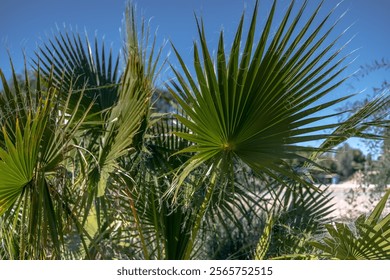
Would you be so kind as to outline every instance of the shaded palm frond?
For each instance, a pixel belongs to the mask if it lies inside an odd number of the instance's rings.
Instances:
[[[268,258],[296,258],[300,259],[305,255],[316,255],[310,243],[313,239],[323,235],[326,230],[325,225],[331,222],[333,209],[332,198],[332,193],[327,188],[314,189],[303,186],[292,184],[289,188],[279,187],[271,212],[273,213],[273,226],[271,230],[270,244],[266,256]],[[277,187],[272,188],[277,189]]]
[[[65,91],[71,87],[76,90],[86,89],[84,91],[83,105],[87,106],[94,101],[94,106],[91,112],[96,113],[104,111],[114,105],[118,100],[117,89],[119,81],[119,57],[114,58],[111,49],[107,57],[104,44],[100,48],[97,38],[94,39],[93,49],[87,34],[84,38],[76,33],[65,32],[57,35],[46,44],[40,48],[35,64],[42,68],[43,73],[48,76],[53,73],[55,85],[65,88]]]

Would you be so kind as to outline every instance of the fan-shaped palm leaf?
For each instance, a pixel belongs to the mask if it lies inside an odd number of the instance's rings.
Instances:
[[[327,187],[320,190],[314,189],[292,183],[289,188],[280,187],[275,199],[272,211],[273,215],[273,222],[272,233],[270,236],[270,245],[267,252],[266,258],[278,258],[283,259],[300,258],[314,254],[312,247],[309,242],[317,236],[323,235],[325,231],[325,224],[330,222],[332,218],[333,205],[331,202],[332,198],[332,194]],[[273,186],[274,190],[278,188],[277,186]],[[273,184],[278,185],[277,181]]]
[[[36,88],[25,87],[22,91],[16,82],[13,90],[3,81],[5,94],[12,103],[22,102],[17,105],[23,108],[24,115],[19,111],[10,111],[6,122],[2,123],[2,134],[5,141],[1,143],[0,156],[0,214],[9,228],[10,232],[19,231],[20,245],[20,258],[59,258],[61,254],[62,232],[63,228],[62,221],[67,220],[68,212],[66,198],[67,193],[62,184],[62,179],[66,177],[66,172],[62,172],[62,177],[58,177],[54,184],[50,179],[53,174],[59,175],[65,167],[65,161],[74,147],[71,143],[90,107],[85,110],[81,118],[76,121],[72,115],[65,114],[60,109],[68,110],[69,100],[74,94],[78,96],[78,101],[75,105],[74,110],[78,110],[83,92],[76,93],[68,92],[68,98],[61,104],[57,88],[52,86],[51,80],[52,76],[47,77],[48,84],[44,87],[41,85],[42,77],[38,68]],[[27,74],[24,84],[29,84]],[[29,98],[35,94],[35,101]],[[42,244],[47,244],[46,248]]]
[[[181,64],[184,75],[175,69],[177,80],[169,89],[188,117],[178,115],[177,118],[190,129],[190,133],[177,134],[195,144],[181,152],[194,152],[193,156],[184,167],[177,179],[176,192],[187,175],[200,164],[207,162],[227,161],[225,172],[230,170],[235,158],[241,160],[259,174],[266,174],[277,179],[281,174],[306,184],[289,168],[281,167],[286,159],[298,157],[298,151],[323,151],[322,147],[317,149],[303,146],[303,141],[322,140],[335,136],[322,131],[339,127],[340,123],[318,124],[318,121],[335,116],[324,112],[322,116],[315,116],[320,112],[346,100],[349,96],[335,98],[330,101],[320,101],[343,82],[345,78],[338,78],[344,69],[343,63],[347,57],[337,58],[342,48],[334,50],[339,37],[328,42],[336,23],[327,27],[334,10],[318,21],[320,5],[308,18],[303,16],[307,1],[302,6],[294,17],[293,13],[294,1],[292,1],[274,35],[271,31],[277,5],[275,0],[256,46],[254,41],[258,4],[256,4],[247,36],[241,49],[243,22],[242,16],[229,56],[225,53],[223,32],[220,36],[216,58],[214,63],[208,47],[203,23],[197,19],[200,45],[194,42],[194,60],[195,78],[190,72],[176,49],[176,54]],[[348,131],[344,138],[352,135],[362,118],[362,114],[356,116],[358,120]],[[344,132],[339,128],[337,137]],[[372,106],[369,111],[375,110],[376,106]]]
[[[324,129],[337,128],[340,124],[318,124],[319,120],[330,118],[336,114],[324,114],[318,118],[315,114],[345,100],[348,96],[321,102],[322,99],[343,82],[344,78],[338,78],[344,69],[342,65],[346,57],[337,58],[341,49],[333,50],[340,37],[328,42],[336,23],[327,27],[334,10],[330,11],[324,18],[318,19],[322,2],[314,12],[306,17],[303,17],[307,0],[293,16],[294,0],[290,5],[284,15],[275,33],[271,34],[277,1],[272,6],[258,42],[255,42],[256,21],[258,10],[258,0],[255,6],[248,33],[241,50],[244,17],[241,18],[229,55],[225,54],[223,33],[221,32],[215,62],[213,60],[208,47],[203,23],[197,19],[200,47],[194,42],[194,60],[195,78],[188,70],[178,51],[174,48],[184,74],[175,69],[177,80],[168,88],[187,116],[177,115],[178,120],[188,127],[190,133],[176,133],[194,144],[180,152],[194,154],[183,166],[169,192],[177,195],[184,180],[192,171],[203,164],[209,165],[209,187],[205,194],[204,203],[197,214],[199,224],[203,217],[217,182],[214,178],[220,177],[231,178],[234,171],[234,161],[241,161],[261,176],[268,176],[285,185],[283,178],[292,179],[303,185],[312,185],[292,169],[284,160],[300,157],[298,151],[322,151],[321,148],[309,148],[301,144],[307,141],[326,139],[332,135],[324,133]],[[197,229],[192,233],[195,238]],[[192,249],[188,248],[187,257]]]
[[[56,85],[67,89],[71,86],[74,89],[84,89],[84,96],[82,102],[85,106],[89,106],[90,103],[94,102],[94,106],[91,113],[99,113],[107,109],[113,105],[118,101],[117,89],[119,81],[119,57],[114,58],[111,49],[107,58],[104,44],[102,44],[100,52],[97,37],[94,41],[94,48],[93,50],[87,34],[83,40],[80,34],[65,32],[57,35],[41,48],[39,53],[37,53],[38,57],[36,64],[41,66],[44,74],[48,76],[52,72],[54,76]]]

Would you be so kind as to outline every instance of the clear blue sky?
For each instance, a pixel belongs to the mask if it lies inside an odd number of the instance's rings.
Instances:
[[[121,36],[120,31],[126,0],[0,0],[0,67],[7,76],[9,75],[8,49],[18,72],[23,70],[23,49],[30,58],[39,45],[56,30],[57,26],[61,28],[65,25],[81,32],[87,31],[91,38],[96,34],[99,38],[104,37],[105,43],[112,46],[115,51],[121,47]],[[171,40],[190,64],[191,58],[192,42],[197,38],[194,12],[198,15],[202,16],[209,33],[208,35],[209,43],[216,48],[219,31],[223,29],[227,38],[232,37],[243,10],[246,6],[246,14],[249,16],[254,0],[134,0],[137,6],[137,10],[147,19],[151,19],[151,26],[153,30],[158,28],[158,42],[162,43],[165,38]],[[335,33],[341,32],[345,28],[353,24],[346,35],[344,41],[351,37],[356,36],[347,48],[348,52],[357,49],[354,55],[356,59],[345,74],[351,73],[358,69],[360,65],[372,62],[376,59],[389,58],[390,40],[390,19],[389,15],[390,7],[390,0],[343,0],[336,14],[340,15],[344,11],[348,10]],[[337,90],[335,94],[339,95],[367,89],[368,93],[372,87],[381,83],[389,73],[381,71],[360,81],[352,79],[346,84]],[[265,15],[264,10],[268,11],[272,0],[260,0],[260,15]],[[325,0],[324,11],[327,11],[341,1],[338,0]],[[279,5],[281,12],[285,10],[289,0],[280,0]],[[320,0],[309,0],[310,5],[317,4]],[[165,54],[169,52],[169,44],[165,48]],[[265,19],[260,16],[259,24]],[[173,55],[170,60],[174,62]]]

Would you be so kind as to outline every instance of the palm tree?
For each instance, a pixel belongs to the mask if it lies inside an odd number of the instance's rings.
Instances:
[[[193,55],[195,75],[190,73],[177,50],[175,51],[181,65],[181,72],[176,70],[177,81],[168,88],[183,110],[184,114],[176,114],[177,119],[189,129],[189,133],[176,133],[194,144],[180,153],[193,153],[192,157],[182,166],[170,191],[176,199],[186,187],[182,185],[190,173],[201,165],[205,165],[209,171],[208,184],[202,205],[198,211],[196,225],[191,236],[195,240],[198,227],[210,202],[213,193],[223,186],[228,186],[233,177],[238,165],[247,165],[261,181],[271,179],[288,188],[286,181],[293,179],[302,188],[313,188],[313,181],[292,168],[286,161],[296,158],[304,159],[306,170],[315,165],[314,158],[334,147],[352,135],[360,135],[369,124],[361,122],[380,106],[377,99],[342,123],[318,124],[319,120],[328,119],[335,115],[323,111],[349,98],[349,96],[335,98],[330,101],[317,103],[321,98],[330,95],[335,88],[343,82],[346,78],[339,78],[345,67],[340,67],[347,57],[338,58],[341,49],[332,50],[339,38],[324,46],[336,24],[326,27],[333,11],[316,22],[322,2],[306,21],[302,19],[307,1],[299,8],[297,15],[293,16],[294,0],[290,4],[273,36],[271,32],[276,9],[275,0],[258,41],[254,42],[258,7],[256,3],[246,39],[242,39],[244,16],[241,19],[228,57],[224,49],[224,37],[221,31],[215,62],[212,58],[208,47],[203,23],[197,18],[200,48],[195,42]],[[320,139],[324,143],[318,147],[307,147],[301,143]],[[310,151],[312,157],[304,158],[299,153]],[[186,257],[189,258],[192,248],[190,243]],[[323,129],[332,129],[333,133],[323,133]],[[318,112],[325,112],[319,117]]]
[[[2,96],[2,115],[11,116],[3,122],[2,160],[1,213],[9,230],[4,234],[20,247],[14,249],[19,253],[8,258],[62,258],[67,251],[67,238],[78,238],[83,247],[85,258],[93,257],[91,252],[96,250],[96,243],[112,225],[107,198],[103,196],[109,180],[109,173],[120,172],[117,162],[118,158],[134,153],[135,135],[140,133],[149,110],[155,66],[151,60],[149,65],[144,63],[145,57],[137,38],[132,11],[128,11],[128,28],[126,68],[118,80],[118,60],[113,64],[111,54],[106,62],[103,48],[101,55],[94,58],[88,55],[89,43],[87,39],[87,51],[82,44],[80,37],[60,34],[55,43],[50,42],[51,50],[48,45],[36,62],[36,73],[38,82],[36,88],[30,88],[27,73],[24,90],[19,87],[17,79],[13,80],[15,90],[11,91],[2,73],[4,92]],[[97,225],[95,232],[88,232],[87,228],[94,220]],[[20,241],[14,242],[11,237],[16,232]],[[48,65],[47,60],[53,60],[52,64]]]
[[[337,23],[328,25],[334,10],[321,19],[319,13],[322,3],[311,13],[306,15],[307,0],[296,10],[293,0],[278,25],[273,22],[278,7],[275,0],[257,41],[256,23],[259,6],[256,1],[246,38],[243,34],[245,20],[242,15],[231,49],[225,51],[224,36],[221,31],[215,59],[210,53],[202,20],[196,17],[200,43],[194,43],[194,73],[190,72],[179,51],[172,45],[181,69],[173,68],[177,79],[167,85],[177,110],[176,114],[162,114],[153,107],[156,90],[154,82],[159,70],[161,50],[155,47],[155,40],[144,23],[137,30],[135,9],[129,4],[126,14],[126,36],[122,70],[118,59],[95,39],[94,44],[86,37],[67,32],[61,33],[42,47],[35,61],[36,86],[32,88],[27,70],[21,83],[14,72],[12,88],[0,70],[3,87],[0,102],[1,118],[0,153],[0,257],[6,259],[185,259],[217,256],[221,243],[210,253],[205,246],[215,234],[234,241],[236,230],[244,234],[250,220],[255,219],[258,233],[242,252],[248,258],[278,257],[275,252],[296,256],[314,252],[306,237],[323,233],[330,214],[329,197],[315,186],[310,174],[311,168],[322,168],[316,161],[319,155],[330,150],[352,136],[375,137],[363,131],[372,124],[365,119],[383,105],[383,99],[376,99],[341,123],[317,124],[336,115],[325,112],[351,96],[321,101],[346,79],[342,77],[346,57],[339,57],[341,49],[333,50],[340,37],[328,42]],[[303,142],[321,140],[320,147],[306,147]],[[291,158],[305,163],[299,169],[291,165]],[[282,236],[289,238],[290,249],[283,247]],[[276,26],[276,34],[270,32]]]

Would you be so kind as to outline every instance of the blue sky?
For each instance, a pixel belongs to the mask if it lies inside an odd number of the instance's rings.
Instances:
[[[8,56],[6,52],[7,47],[18,67],[22,58],[22,49],[26,50],[28,55],[32,55],[37,45],[59,27],[61,28],[65,25],[81,31],[87,30],[90,37],[97,33],[98,37],[105,37],[105,43],[113,43],[113,48],[120,48],[121,44],[120,28],[126,1],[123,0],[0,0],[0,66],[4,72],[8,67]],[[138,11],[142,13],[146,19],[151,18],[152,28],[157,29],[160,42],[164,39],[170,39],[183,54],[191,53],[192,43],[196,36],[194,13],[202,16],[210,33],[209,40],[211,44],[216,43],[219,31],[223,28],[227,36],[233,35],[240,16],[246,6],[248,17],[255,0],[135,0]],[[390,0],[344,0],[340,5],[338,15],[347,10],[349,11],[340,24],[340,30],[353,24],[346,36],[347,38],[356,35],[348,50],[359,49],[357,53],[358,57],[352,67],[358,68],[358,66],[386,56],[390,45],[390,33],[388,29],[390,22],[388,15]],[[325,11],[336,5],[340,0],[326,0],[324,10]],[[260,0],[260,8],[268,11],[272,0]],[[289,0],[279,0],[280,11],[284,10]],[[317,4],[320,0],[309,0],[310,4]]]
[[[33,56],[37,46],[47,39],[58,26],[61,30],[65,26],[81,32],[87,31],[91,38],[97,33],[98,38],[104,37],[105,44],[112,45],[114,52],[121,47],[121,36],[120,32],[126,0],[0,0],[0,67],[8,77],[9,73],[8,48],[18,73],[23,70],[23,50],[29,58]],[[168,39],[172,42],[189,63],[191,62],[192,43],[197,37],[194,13],[203,17],[208,33],[208,39],[211,46],[216,48],[219,33],[222,28],[228,40],[233,36],[238,22],[244,8],[248,17],[255,1],[247,0],[134,0],[137,6],[137,10],[147,19],[151,19],[151,30],[157,30],[159,44]],[[354,38],[347,48],[346,52],[356,51],[351,58],[355,58],[354,62],[348,69],[346,74],[352,73],[362,65],[384,58],[389,58],[390,34],[389,0],[343,0],[335,15],[340,15],[344,11],[348,11],[340,23],[335,33],[336,35],[352,24],[343,42],[352,37]],[[369,77],[359,80],[352,78],[333,94],[341,95],[365,89],[368,94],[372,87],[380,84],[389,74],[384,71],[379,71]],[[265,20],[261,16],[268,12],[272,0],[260,0],[260,10],[259,25]],[[327,11],[341,1],[338,0],[326,0],[323,10]],[[279,0],[279,11],[284,11],[289,0]],[[310,0],[309,8],[320,1]],[[165,56],[170,52],[168,44],[165,49]],[[175,59],[171,55],[169,59],[174,65]],[[170,73],[167,69],[166,73],[168,78]]]

